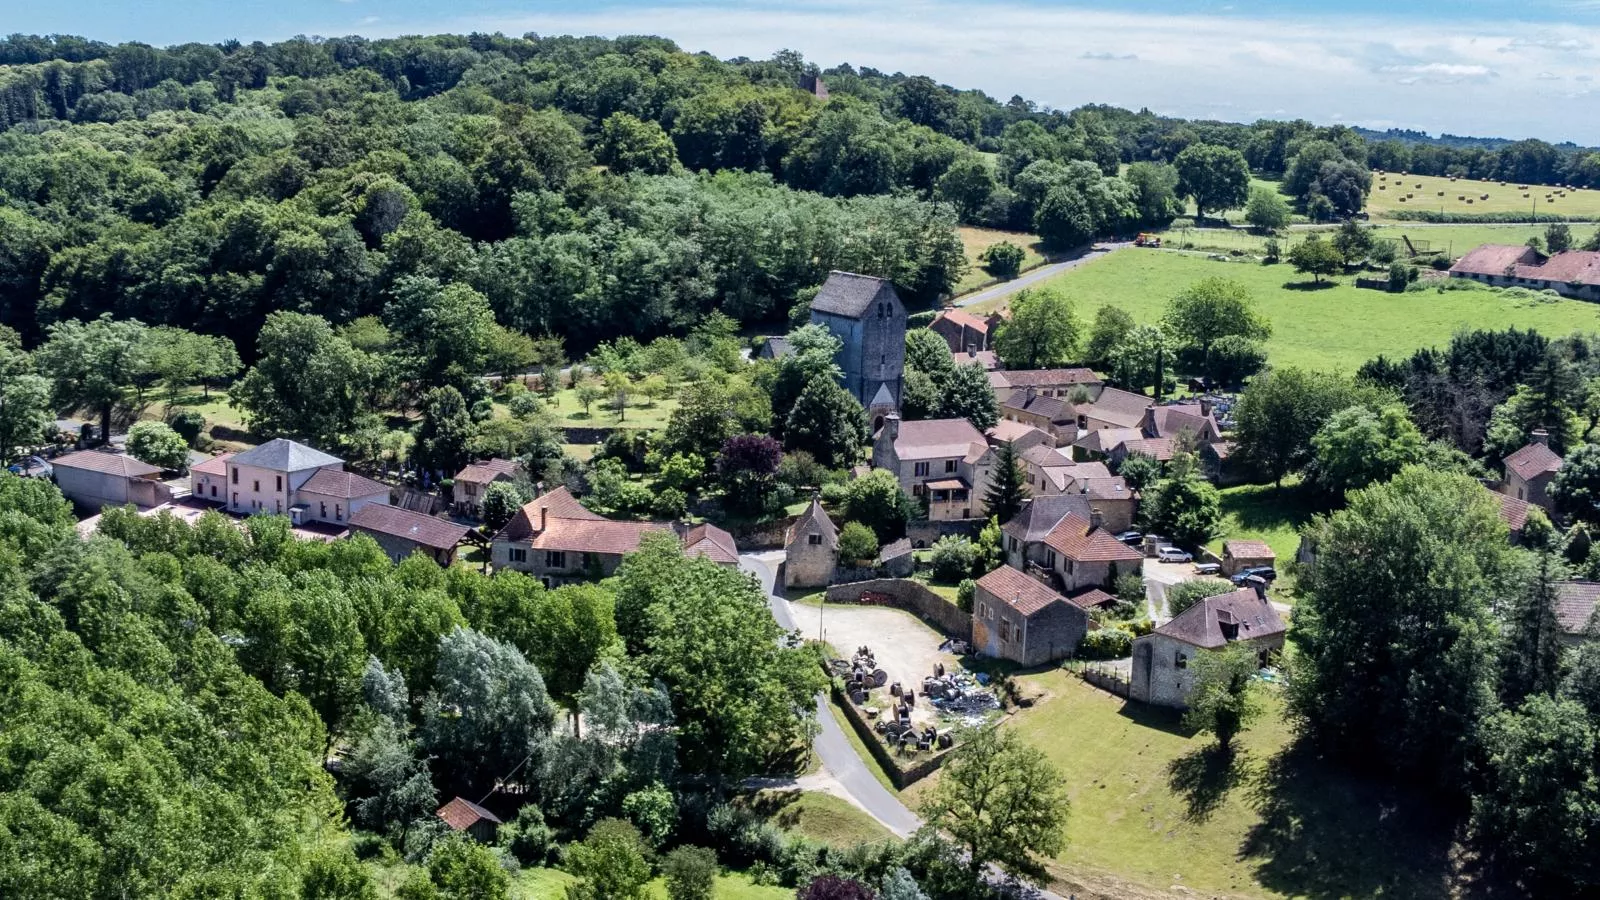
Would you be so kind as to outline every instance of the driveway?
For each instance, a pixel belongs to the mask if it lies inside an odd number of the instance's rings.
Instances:
[[[1166,592],[1169,587],[1183,581],[1201,578],[1194,572],[1194,563],[1165,563],[1151,559],[1146,559],[1143,570],[1146,588],[1147,603],[1152,620],[1157,625],[1169,620],[1166,604]]]
[[[1106,255],[1110,252],[1131,246],[1130,242],[1096,243],[1092,248],[1073,258],[1047,264],[1020,275],[1016,278],[955,299],[952,304],[957,307],[966,307],[992,300],[1002,299],[1020,291],[1037,285],[1055,276]]]

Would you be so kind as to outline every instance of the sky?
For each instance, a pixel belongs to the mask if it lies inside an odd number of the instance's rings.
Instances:
[[[553,34],[659,34],[694,52],[763,58],[780,49],[795,49],[824,68],[841,63],[930,76],[959,88],[978,88],[1002,100],[1016,94],[1057,109],[1102,102],[1185,117],[1245,121],[1271,117],[1509,138],[1531,137],[1600,145],[1600,0],[1340,0],[1337,4],[1304,0],[1159,0],[1093,4],[1039,0],[765,0],[714,3],[701,0],[314,0],[0,0],[0,21],[7,32],[79,34],[110,42],[137,40],[159,45],[189,41],[278,40],[300,34],[387,37],[403,34],[476,31]]]

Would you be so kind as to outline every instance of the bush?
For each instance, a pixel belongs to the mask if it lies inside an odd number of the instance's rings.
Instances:
[[[662,868],[670,900],[710,900],[714,896],[715,880],[718,870],[717,857],[714,851],[702,847],[682,846],[666,855]]]
[[[841,561],[851,563],[876,560],[879,552],[879,543],[872,530],[864,524],[852,521],[846,524],[839,534],[839,557]]]
[[[1395,261],[1397,256],[1397,250],[1395,244],[1392,240],[1381,240],[1375,242],[1368,254],[1369,260],[1379,266],[1386,266]]]
[[[1088,633],[1081,642],[1078,649],[1077,657],[1088,660],[1102,660],[1119,659],[1131,655],[1132,634],[1120,627],[1103,628]]]
[[[984,262],[986,271],[997,278],[1003,280],[1012,280],[1020,273],[1022,264],[1025,258],[1025,249],[1007,241],[1002,241],[987,248],[980,256],[980,260]]]
[[[1208,597],[1230,592],[1236,588],[1230,582],[1214,578],[1202,578],[1183,581],[1168,588],[1166,595],[1170,615],[1176,616],[1197,602]]]
[[[678,816],[677,801],[673,793],[658,781],[645,788],[629,794],[623,799],[622,808],[625,815],[656,847],[664,842],[674,829]]]
[[[1264,256],[1264,261],[1269,264],[1276,264],[1281,261],[1282,252],[1280,242],[1275,238],[1266,240],[1263,246]]]
[[[183,410],[168,416],[167,423],[190,447],[198,448],[201,435],[205,426],[205,421],[201,414],[193,410]]]
[[[356,858],[363,861],[378,858],[384,855],[389,846],[387,841],[380,835],[365,831],[357,831],[352,834],[351,841],[351,848]]]
[[[542,866],[547,862],[554,845],[552,834],[539,807],[531,803],[522,807],[514,820],[502,826],[498,833],[499,844],[514,858],[527,866]]]
[[[515,418],[525,418],[537,415],[543,406],[538,396],[525,390],[512,396],[507,405],[510,412]],[[521,388],[520,383],[512,386]]]
[[[687,498],[684,492],[676,488],[666,488],[659,491],[653,499],[650,506],[652,514],[659,518],[676,520],[683,517],[687,511]]]
[[[171,470],[180,470],[186,467],[189,445],[174,429],[165,423],[150,421],[141,421],[134,424],[129,430],[126,441],[127,451],[131,456],[148,464]]]
[[[974,606],[976,582],[972,579],[968,578],[961,580],[957,587],[957,605],[962,612],[971,613]]]
[[[1145,584],[1142,575],[1135,573],[1128,573],[1117,577],[1114,586],[1114,594],[1121,601],[1129,603],[1143,603],[1147,595]]]
[[[912,502],[893,473],[883,469],[877,469],[845,486],[845,517],[869,525],[882,543],[896,540],[905,535],[905,527],[911,516]]]
[[[949,583],[958,582],[971,574],[979,559],[978,550],[968,538],[948,534],[934,543],[930,558],[934,579]]]

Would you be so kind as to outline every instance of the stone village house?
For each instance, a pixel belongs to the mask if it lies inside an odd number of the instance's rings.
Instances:
[[[984,498],[988,490],[995,456],[983,434],[966,419],[927,420],[902,422],[898,416],[890,414],[876,436],[872,453],[872,466],[895,473],[902,486],[914,499],[927,502],[929,521],[952,521],[981,517]]]
[[[1539,507],[1548,512],[1552,509],[1552,502],[1547,494],[1547,489],[1564,463],[1563,459],[1548,446],[1549,434],[1542,430],[1537,430],[1531,435],[1533,441],[1504,458],[1505,480],[1498,490],[1503,494]]]
[[[1009,566],[1001,566],[976,581],[972,618],[972,643],[977,652],[985,656],[1012,661],[1024,666],[1036,666],[1071,656],[1091,626],[1087,612],[1043,583]]]
[[[1287,627],[1266,597],[1264,589],[1246,588],[1203,599],[1148,634],[1134,640],[1130,690],[1131,699],[1156,705],[1186,708],[1188,695],[1195,685],[1190,664],[1200,653],[1213,652],[1234,643],[1245,644],[1257,652],[1259,665],[1267,665],[1283,645]]]

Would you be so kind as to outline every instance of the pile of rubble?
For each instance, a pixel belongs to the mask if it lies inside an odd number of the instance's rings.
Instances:
[[[946,674],[943,664],[938,664],[932,676],[924,679],[923,691],[937,710],[944,714],[962,719],[964,725],[981,725],[987,714],[1000,708],[1000,704],[994,693],[981,686],[976,678],[963,670],[957,670]]]

